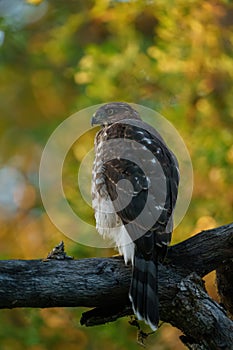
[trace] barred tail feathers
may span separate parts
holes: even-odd
[[[158,286],[158,263],[154,261],[150,260],[146,260],[143,258],[135,255],[134,259],[132,280],[130,289],[129,293],[129,297],[132,303],[133,310],[135,314],[139,320],[144,320],[150,327],[154,331],[158,328],[159,318]]]

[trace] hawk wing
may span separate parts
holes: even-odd
[[[104,175],[107,191],[114,205],[116,211],[124,224],[132,240],[137,244],[137,240],[140,239],[140,247],[143,251],[144,244],[143,236],[149,229],[152,232],[161,232],[170,234],[172,230],[172,215],[175,205],[177,196],[179,177],[178,163],[174,155],[167,147],[162,139],[147,131],[145,127],[145,123],[141,122],[136,125],[116,123],[106,129],[104,141],[115,140],[120,142],[114,142],[114,150],[111,154],[111,159],[104,162]],[[158,244],[158,255],[160,255],[160,251],[159,247],[170,243],[170,235],[162,236],[157,235],[156,240]],[[146,246],[145,248],[145,257],[148,255]],[[106,148],[106,153],[111,145]]]

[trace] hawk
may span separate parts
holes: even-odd
[[[123,256],[126,264],[132,262],[132,275],[129,296],[135,314],[139,320],[144,320],[153,330],[157,329],[159,321],[158,278],[158,265],[164,260],[171,237],[173,226],[173,214],[178,192],[179,176],[179,171],[177,159],[158,132],[142,120],[138,112],[127,103],[115,102],[102,105],[92,117],[92,125],[100,125],[101,127],[95,138],[95,157],[92,174],[92,205],[95,211],[96,227],[98,232],[105,237],[111,239],[118,250]]]

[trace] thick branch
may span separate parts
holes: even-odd
[[[186,275],[194,271],[202,277],[222,265],[223,261],[231,259],[233,255],[233,222],[231,224],[223,226],[217,228],[202,232],[178,244],[170,247],[167,257],[168,263],[174,265],[178,269],[180,273]]]
[[[226,313],[219,304],[210,298],[204,289],[203,283],[200,277],[193,273],[182,280],[178,285],[178,291],[172,302],[172,309],[166,311],[166,317],[168,322],[177,327],[177,321],[179,318],[179,327],[184,333],[189,341],[188,345],[190,349],[230,349],[230,345],[233,344],[233,322],[228,319]]]
[[[217,268],[216,273],[216,277],[218,290],[221,301],[221,302],[228,311],[230,318],[233,319],[233,259],[225,261],[222,265]]]
[[[98,324],[114,320],[118,317],[133,314],[128,299],[128,295],[131,273],[131,266],[125,266],[123,260],[119,258],[99,258],[76,260],[49,260],[45,262],[41,260],[24,261],[20,260],[0,261],[0,308],[32,307],[78,306],[97,307],[84,315],[82,322],[87,325]],[[159,291],[161,319],[172,324],[182,330],[186,336],[186,341],[191,349],[191,341],[204,349],[227,349],[226,344],[233,344],[233,323],[226,315],[225,311],[207,295],[203,288],[199,278],[194,272],[202,276],[219,267],[225,262],[233,258],[233,224],[201,233],[169,249],[166,265],[159,266]]]

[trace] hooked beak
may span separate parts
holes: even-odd
[[[96,117],[96,113],[94,113],[91,120],[91,126],[98,124],[97,118]]]
[[[91,126],[96,125],[104,125],[103,121],[105,120],[105,116],[101,113],[98,113],[98,111],[94,113],[91,120]]]

